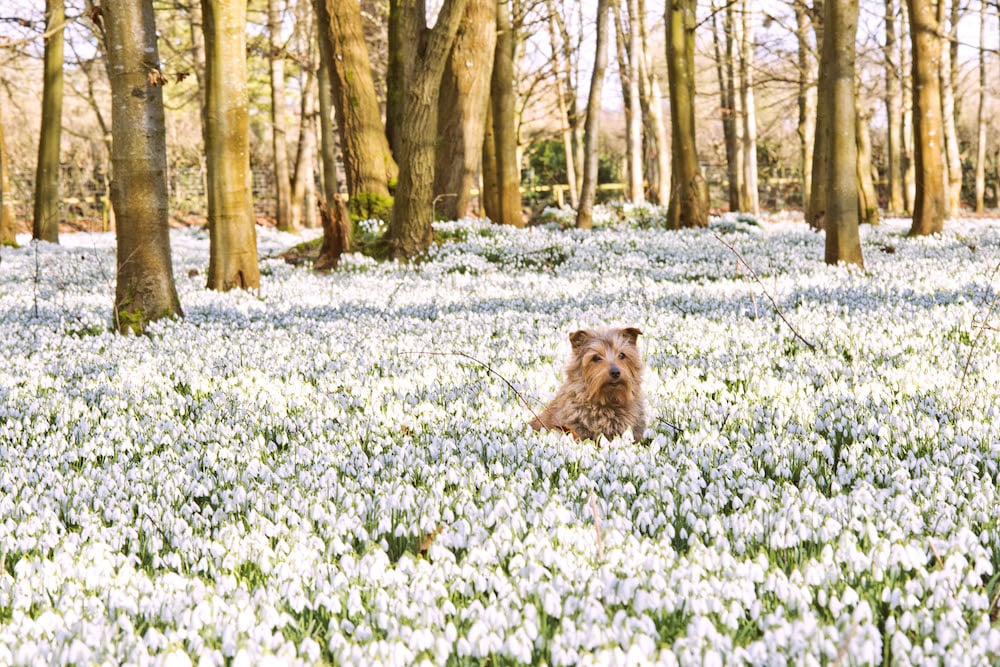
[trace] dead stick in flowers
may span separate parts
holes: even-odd
[[[815,345],[803,337],[785,317],[778,306],[776,302],[766,288],[758,275],[750,265],[734,246],[727,242],[717,233],[713,231],[712,233],[719,242],[730,250],[747,269],[751,275],[761,287],[764,295],[768,298],[778,316],[792,332],[797,339],[807,346],[810,350],[815,351]]]
[[[996,292],[990,302],[989,306],[975,337],[971,342],[969,352],[966,358],[961,377],[959,387],[956,394],[956,401],[953,411],[957,412],[959,406],[962,402],[968,374],[974,354],[986,330],[994,330],[989,325],[990,320],[997,306],[1000,296],[1000,292]],[[991,285],[994,277],[1000,270],[1000,262],[990,274],[987,285]]]

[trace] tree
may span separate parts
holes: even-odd
[[[616,37],[620,75],[625,103],[628,177],[628,194],[630,200],[636,203],[645,201],[643,170],[643,124],[642,105],[640,101],[640,75],[638,63],[640,56],[641,44],[639,27],[636,19],[638,15],[638,0],[626,0],[626,7],[620,7],[615,11]],[[628,19],[623,18],[623,12]]]
[[[320,122],[320,162],[322,166],[322,182],[323,198],[327,206],[333,206],[334,197],[339,191],[336,162],[336,139],[334,135],[332,85],[329,66],[332,56],[328,35],[320,29],[317,34],[319,49],[319,66],[317,75],[318,85],[318,99]],[[324,16],[326,11],[324,0],[318,0],[314,5],[318,14],[321,9]],[[318,15],[316,20],[320,25],[324,25],[322,17]]]
[[[566,88],[571,79],[565,52],[569,50],[569,45],[559,43],[560,26],[560,18],[556,10],[553,0],[546,0],[549,17],[548,24],[556,86],[557,106],[565,155],[567,183],[572,207],[576,209],[579,204],[579,191],[577,181],[577,163],[575,159],[574,136],[575,110],[571,120],[570,105],[575,109],[575,99],[571,94],[567,94]]]
[[[741,21],[738,29],[740,101],[742,128],[742,177],[741,210],[758,216],[760,211],[758,188],[756,106],[754,94],[753,73],[754,45],[754,32],[751,20],[753,11],[751,3],[743,0],[741,10]]]
[[[182,311],[173,278],[168,218],[166,137],[162,90],[165,79],[161,73],[152,0],[103,0],[102,13],[112,97],[112,152],[113,174],[111,197],[116,214],[117,274],[114,320],[118,331],[142,333],[149,322],[163,317],[182,316]]]
[[[59,184],[60,176],[60,152],[62,121],[65,6],[63,0],[46,0],[45,20],[44,77],[39,144],[34,197],[33,238],[53,242],[59,242],[60,204]]]
[[[496,201],[498,208],[491,212],[487,207],[487,215],[495,222],[520,227],[524,225],[520,187],[520,166],[518,162],[515,93],[515,55],[516,45],[515,32],[509,0],[498,0],[496,16],[497,37],[490,86],[490,102],[492,109],[493,139],[494,143],[493,154],[495,164],[484,164],[484,171],[491,168],[495,171],[497,192]]]
[[[739,136],[739,127],[737,120],[739,114],[735,92],[735,72],[734,68],[735,54],[735,47],[732,3],[726,4],[724,16],[724,39],[720,32],[717,19],[718,13],[713,3],[712,15],[713,19],[713,42],[720,95],[720,103],[727,168],[728,194],[728,206],[731,211],[741,210],[740,193],[743,189],[742,152],[742,142]]]
[[[595,44],[595,59],[587,108],[587,116],[584,137],[584,157],[583,174],[579,206],[577,212],[576,227],[589,230],[593,225],[592,210],[596,194],[598,163],[598,136],[600,120],[602,87],[607,63],[608,17],[610,0],[598,0],[597,9],[597,28]]]
[[[800,145],[802,176],[801,182],[803,211],[808,214],[808,207],[811,200],[812,174],[814,156],[815,126],[817,115],[816,65],[815,50],[810,41],[809,32],[814,31],[810,13],[804,3],[794,2],[794,9],[796,20],[797,53],[798,63],[798,116],[797,133]]]
[[[897,0],[885,0],[885,98],[887,129],[887,177],[889,189],[888,210],[901,213],[906,208],[904,196],[902,166],[902,99],[899,45],[900,41],[896,18],[897,10]]]
[[[961,201],[962,167],[956,121],[957,114],[955,97],[958,80],[957,48],[958,40],[957,28],[959,5],[958,0],[937,0],[938,16],[938,23],[944,32],[941,36],[942,43],[939,72],[945,157],[944,161],[946,213],[952,218],[959,214]],[[950,15],[947,11],[950,2]]]
[[[249,163],[249,126],[246,57],[246,22],[247,0],[202,0],[206,56],[206,137],[208,222],[210,237],[210,257],[207,286],[211,289],[226,291],[233,288],[258,289],[260,284]]]
[[[284,60],[285,56],[281,36],[281,10],[278,0],[267,0],[267,24],[270,48],[268,56],[270,67],[272,135],[273,160],[275,176],[276,222],[278,230],[293,230],[291,205],[292,195],[287,142],[288,125],[286,111]]]
[[[640,88],[640,103],[642,107],[644,128],[643,135],[644,147],[643,147],[650,198],[660,205],[668,200],[670,187],[670,170],[668,146],[662,104],[662,92],[658,76],[648,61],[648,51],[645,21],[646,12],[643,0],[638,0],[636,7],[637,15],[629,17],[632,24],[636,26],[640,34],[640,46],[637,59]],[[629,3],[630,13],[634,4]]]
[[[388,199],[391,187],[396,181],[398,170],[384,129],[369,60],[368,48],[365,41],[359,0],[314,0],[320,32],[328,38],[330,47],[327,64],[330,72],[347,189],[351,198],[361,199],[373,197]]]
[[[696,149],[694,95],[695,90],[694,65],[696,14],[697,0],[668,0],[665,7],[666,45],[670,97],[672,109],[671,118],[672,137],[671,156],[672,173],[671,192],[667,215],[667,227],[671,229],[707,226],[709,202],[707,184],[701,172]]]
[[[910,235],[926,235],[942,231],[945,212],[945,200],[941,137],[943,132],[939,72],[942,44],[939,35],[940,27],[932,0],[908,0],[912,56],[914,151],[916,178],[916,190]]]
[[[829,101],[831,107],[828,114],[817,119],[817,134],[826,134],[829,165],[825,172],[826,181],[820,185],[827,192],[825,222],[826,235],[825,248],[825,261],[830,264],[841,262],[863,266],[858,226],[859,210],[855,77],[855,61],[858,6],[856,0],[825,0],[824,32],[819,73],[820,99]]]
[[[975,196],[975,212],[980,212],[984,211],[985,184],[986,142],[986,103],[987,81],[986,54],[986,38],[987,4],[985,0],[981,0],[979,14],[980,24],[978,66],[978,101],[976,131],[977,131],[974,196]]]
[[[4,130],[2,114],[0,114],[0,246],[17,246],[16,238],[12,191],[9,177],[8,160],[4,138]]]
[[[468,0],[465,14],[460,25],[442,78],[438,116],[438,147],[436,159],[434,190],[436,214],[445,219],[458,219],[468,214],[472,190],[476,182],[482,155],[490,83],[496,39],[496,0]]]
[[[394,258],[413,258],[430,248],[432,240],[433,193],[438,104],[441,78],[459,26],[465,10],[466,0],[444,0],[433,27],[427,28],[424,0],[399,0],[396,4],[402,31],[420,35],[418,42],[403,42],[403,58],[412,68],[405,77],[403,112],[400,120],[398,158],[400,167],[398,184],[389,227],[389,240]]]

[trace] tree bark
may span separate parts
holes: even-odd
[[[320,54],[317,78],[318,82],[318,96],[320,120],[320,160],[322,167],[323,200],[330,207],[339,190],[336,161],[336,139],[334,135],[336,129],[333,123],[333,102],[329,63],[332,57],[328,31],[318,30],[317,38]],[[321,8],[325,15],[325,0],[317,0],[314,4],[317,11]],[[326,25],[328,21],[324,23],[317,15],[318,25]]]
[[[820,97],[830,100],[829,129],[821,129],[818,121],[816,130],[828,133],[830,163],[823,186],[827,192],[825,258],[828,265],[842,262],[863,266],[858,226],[859,210],[857,142],[855,84],[855,60],[858,7],[856,0],[825,0],[824,42],[820,67]]]
[[[801,182],[803,211],[807,213],[811,197],[813,158],[815,138],[815,124],[817,116],[816,63],[815,52],[809,40],[811,25],[809,13],[801,3],[795,3],[798,70],[799,81],[798,90],[798,109],[799,113],[797,129],[800,145],[802,176]]]
[[[641,46],[639,30],[634,18],[638,16],[638,0],[626,0],[626,7],[620,7],[615,10],[616,42],[626,118],[626,130],[628,193],[629,199],[635,203],[645,202],[644,182],[643,143],[643,126],[642,105],[640,101],[640,77],[638,64]],[[628,25],[622,17],[623,11],[628,18]]]
[[[862,101],[856,96],[856,106],[855,110],[856,124],[857,158],[857,170],[859,201],[859,222],[874,225],[880,224],[880,213],[873,175],[872,156],[872,145],[870,133],[870,123],[871,111],[863,106]]]
[[[577,211],[576,227],[590,230],[593,226],[593,215],[592,211],[596,194],[598,170],[598,137],[600,122],[602,88],[608,59],[607,52],[609,6],[612,0],[598,0],[597,9],[597,23],[595,43],[595,59],[588,101],[584,140],[584,164],[579,207]]]
[[[485,215],[489,220],[497,222],[501,219],[499,188],[499,178],[497,170],[496,144],[493,117],[492,103],[487,105],[484,129],[484,137],[482,145],[482,157],[481,170],[482,174],[481,201],[481,206]]]
[[[325,0],[325,10],[321,16],[318,5],[324,0],[315,0],[320,21],[319,30],[328,34],[331,48],[328,64],[330,71],[348,193],[352,198],[364,193],[387,198],[398,174],[383,124],[369,61],[369,55],[364,36],[359,0]]]
[[[747,0],[743,0],[742,6],[739,47],[740,57],[740,104],[742,111],[742,169],[743,175],[742,210],[757,216],[760,212],[758,188],[756,111],[753,84],[754,33],[751,19],[753,14],[751,5]]]
[[[887,129],[887,154],[888,210],[895,212],[900,212],[906,209],[904,194],[902,172],[902,106],[899,37],[896,17],[897,11],[897,0],[885,0],[885,44],[884,48],[885,70],[885,98]]]
[[[834,73],[832,68],[823,68],[822,63],[818,69],[817,100],[812,169],[812,183],[809,202],[806,213],[806,220],[814,229],[825,229],[828,210],[828,186],[833,157],[831,145],[833,124],[832,113],[834,101],[831,97],[836,86],[829,79]],[[817,30],[817,40],[820,50],[820,61],[832,62],[835,57],[833,42],[827,39],[831,29],[826,23],[826,13],[822,19],[822,30]],[[850,174],[855,177],[856,169],[852,160]]]
[[[987,16],[985,0],[980,2],[980,10],[979,14],[980,24],[978,64],[978,76],[977,144],[975,166],[975,212],[980,213],[985,209],[985,172],[987,136],[986,109],[987,76],[986,61],[986,22]]]
[[[426,18],[421,0],[398,0],[396,6],[401,22],[419,25],[421,37],[419,42],[402,44],[404,58],[414,66],[405,91],[399,138],[399,180],[389,228],[389,240],[393,258],[411,259],[426,251],[432,243],[433,191],[435,160],[435,140],[441,78],[460,23],[465,11],[466,0],[444,0],[433,28],[426,28]]]
[[[694,96],[695,90],[694,63],[696,14],[697,0],[668,0],[665,9],[666,35],[666,50],[672,111],[672,170],[671,193],[667,214],[667,227],[671,229],[686,227],[705,227],[708,223],[709,199],[707,185],[699,166],[696,143]]]
[[[114,177],[111,194],[117,222],[117,280],[113,322],[119,332],[143,333],[150,322],[163,317],[181,316],[182,312],[174,281],[169,237],[166,141],[162,86],[166,82],[161,73],[152,0],[104,0],[102,6],[112,99],[112,160]]]
[[[742,181],[743,173],[740,167],[741,162],[742,146],[739,137],[737,119],[739,115],[735,93],[736,88],[734,81],[735,75],[734,64],[735,54],[733,34],[733,10],[731,3],[726,5],[723,22],[723,34],[720,33],[716,19],[717,13],[713,7],[713,40],[716,59],[717,75],[719,82],[723,135],[726,157],[728,187],[727,192],[729,211],[741,211],[740,193],[742,189]]]
[[[566,83],[570,78],[569,66],[564,55],[568,47],[559,45],[557,25],[559,18],[553,0],[547,0],[547,6],[549,13],[549,25],[550,41],[554,63],[558,112],[562,131],[568,188],[572,208],[577,210],[579,203],[579,189],[577,175],[577,167],[578,163],[575,159],[573,128],[575,121],[570,115],[570,105],[567,101]]]
[[[904,198],[904,210],[911,214],[914,208],[916,186],[915,141],[913,119],[912,59],[909,48],[902,48],[902,44],[910,40],[908,2],[900,1],[900,39],[901,45],[900,72],[908,72],[907,76],[901,76],[902,118],[902,174]]]
[[[499,218],[494,218],[494,222],[520,227],[524,225],[520,187],[520,168],[517,151],[516,108],[516,95],[514,81],[516,41],[509,0],[499,0],[497,7],[497,37],[490,91],[495,147],[496,168],[499,203]]]
[[[35,184],[33,220],[33,238],[56,243],[59,239],[60,209],[60,155],[63,89],[63,65],[65,10],[64,0],[46,0],[45,19],[45,29],[46,35],[43,60],[44,80],[41,114],[41,123]]]
[[[267,15],[270,51],[268,55],[270,67],[271,97],[272,142],[275,184],[276,212],[276,225],[279,230],[290,231],[294,229],[292,211],[292,197],[287,140],[288,123],[286,109],[284,61],[284,50],[281,38],[281,10],[278,0],[267,0]]]
[[[4,138],[4,128],[2,114],[0,112],[0,246],[17,246],[15,224],[15,219],[13,203],[13,195],[9,175],[8,160]]]
[[[941,93],[942,118],[944,134],[945,156],[944,165],[946,189],[945,188],[947,217],[957,217],[961,207],[962,169],[956,123],[956,115],[955,88],[957,84],[957,62],[953,62],[953,58],[957,59],[957,0],[950,0],[951,5],[950,18],[946,19],[948,0],[938,0],[939,24],[945,32],[941,36],[942,43],[939,76],[939,82]]]
[[[437,203],[435,209],[437,216],[451,221],[468,215],[481,161],[490,83],[496,39],[496,0],[469,0],[442,78],[438,117],[438,147],[436,159],[434,193]]]
[[[640,31],[640,48],[637,61],[639,69],[640,95],[640,102],[642,106],[644,127],[643,136],[647,178],[650,198],[659,205],[668,202],[670,187],[670,174],[669,149],[662,105],[663,101],[662,90],[658,77],[648,62],[648,44],[645,23],[645,5],[643,0],[638,0],[636,16],[630,18]],[[634,7],[630,4],[630,11]]]
[[[258,289],[260,284],[249,160],[249,125],[246,59],[246,22],[247,0],[202,0],[206,50],[206,145],[208,188],[208,223],[210,235],[210,257],[207,285],[209,289],[226,291],[235,288]]]
[[[909,7],[910,30],[912,45],[912,58],[914,146],[916,177],[916,191],[910,235],[926,235],[942,231],[945,214],[945,200],[941,137],[943,130],[939,76],[941,52],[940,26],[931,0],[907,0]]]

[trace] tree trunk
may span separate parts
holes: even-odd
[[[756,111],[753,84],[754,33],[751,19],[753,14],[751,5],[747,0],[743,0],[742,7],[739,47],[740,55],[740,102],[742,110],[742,139],[743,143],[742,158],[743,185],[742,210],[757,216],[760,212],[758,186]]]
[[[564,147],[567,181],[572,209],[577,209],[579,204],[579,189],[577,175],[577,169],[578,163],[575,159],[573,128],[574,121],[570,116],[570,107],[567,101],[566,83],[570,78],[569,67],[565,57],[566,45],[559,47],[557,25],[559,18],[553,0],[547,0],[549,15],[548,23],[550,36],[550,42],[554,60],[557,103],[560,123],[562,127],[562,140]]]
[[[486,117],[484,127],[484,138],[482,146],[482,169],[481,206],[485,215],[489,220],[499,223],[501,218],[499,188],[499,177],[497,171],[496,145],[493,118],[492,104],[487,104]]]
[[[496,168],[500,218],[493,221],[519,227],[524,225],[520,187],[520,169],[517,152],[516,112],[514,78],[516,42],[509,0],[499,0],[497,7],[497,38],[490,90],[495,147]]]
[[[318,93],[320,124],[320,161],[322,168],[323,199],[329,207],[333,205],[334,197],[339,191],[336,161],[336,139],[334,135],[332,87],[329,64],[332,57],[328,31],[318,30],[317,39],[319,44]],[[325,0],[318,0],[314,4],[317,10],[321,7],[325,15]],[[327,25],[321,21],[317,15],[318,25]]]
[[[496,0],[469,0],[442,78],[438,117],[438,147],[436,160],[434,194],[436,215],[447,220],[458,219],[468,215],[481,161],[494,52],[496,44]]]
[[[824,41],[820,66],[820,98],[831,101],[831,108],[827,120],[829,127],[823,129],[817,121],[817,131],[829,134],[829,165],[823,187],[827,191],[825,225],[826,232],[825,259],[828,264],[842,262],[863,266],[858,226],[859,212],[857,137],[855,110],[855,61],[858,6],[855,0],[825,0]]]
[[[910,36],[909,29],[909,15],[908,4],[905,0],[900,2],[900,39],[901,45],[900,72],[908,72],[907,76],[900,76],[902,93],[902,173],[904,200],[904,210],[910,213],[914,210],[916,184],[915,141],[913,117],[912,59],[909,48],[903,48],[902,44],[907,42]]]
[[[59,184],[60,180],[60,154],[63,89],[63,62],[65,13],[64,0],[46,0],[45,19],[44,77],[39,144],[34,197],[33,238],[56,243],[59,241],[60,206]]]
[[[351,220],[344,201],[340,194],[334,194],[328,207],[324,202],[320,202],[319,209],[323,230],[323,238],[320,251],[316,259],[313,263],[313,271],[323,273],[336,269],[343,253],[349,251],[351,246]]]
[[[705,227],[708,223],[709,199],[707,185],[700,168],[696,148],[695,113],[694,102],[695,88],[694,63],[696,15],[697,0],[668,0],[665,7],[666,39],[666,52],[672,113],[672,170],[671,193],[667,214],[667,227],[671,229],[686,227]]]
[[[316,142],[315,117],[316,78],[309,70],[304,70],[302,76],[300,103],[300,127],[291,185],[292,194],[291,219],[291,229],[296,230],[302,227],[315,228],[317,224],[315,201],[316,197],[315,184]]]
[[[402,45],[404,58],[414,66],[403,96],[404,102],[399,129],[399,180],[389,228],[389,237],[393,258],[411,259],[426,251],[432,243],[433,191],[435,160],[435,139],[441,78],[459,26],[465,11],[466,0],[445,0],[439,11],[434,27],[427,29],[422,0],[398,0],[396,10],[400,12],[399,20],[404,24],[414,24],[420,27],[421,41]],[[404,33],[410,30],[409,25],[403,25]]]
[[[113,322],[119,332],[143,333],[151,320],[183,315],[173,279],[168,217],[167,164],[162,84],[166,82],[161,73],[152,0],[104,0],[102,5],[112,98],[112,157],[114,177],[111,194],[117,222],[117,280]]]
[[[926,235],[942,231],[945,214],[945,200],[941,137],[943,130],[939,76],[942,43],[939,34],[940,27],[931,0],[907,0],[909,6],[910,30],[912,43],[913,117],[915,144],[916,191],[910,235]]]
[[[567,115],[573,139],[573,164],[575,165],[578,184],[582,179],[582,172],[584,163],[583,146],[583,121],[578,104],[578,93],[575,74],[579,71],[581,37],[574,43],[566,22],[560,13],[552,11],[551,16],[559,33],[562,46],[562,61],[565,68],[565,84],[567,111]],[[575,0],[570,0],[568,4],[577,10],[579,25],[583,25],[583,8],[584,4]],[[563,8],[567,7],[564,1]]]
[[[903,187],[901,143],[902,145],[902,109],[899,37],[896,17],[897,9],[896,0],[885,0],[885,30],[886,34],[884,51],[885,67],[885,97],[887,128],[887,156],[888,210],[898,213],[906,209]]]
[[[803,213],[807,213],[811,197],[813,158],[815,135],[815,124],[817,116],[816,60],[813,56],[814,51],[809,40],[811,25],[809,13],[801,3],[795,3],[796,29],[799,85],[798,86],[798,118],[797,133],[799,137],[802,175],[801,180]]]
[[[607,64],[608,17],[610,0],[598,0],[597,9],[597,25],[595,43],[595,57],[587,108],[587,115],[584,138],[584,161],[580,200],[576,220],[576,227],[589,230],[593,225],[593,216],[592,211],[596,194],[598,170],[598,137],[600,122],[602,88]]]
[[[395,182],[398,172],[384,129],[369,60],[369,55],[364,36],[361,12],[358,0],[325,0],[325,11],[321,15],[318,6],[323,0],[316,0],[319,30],[328,34],[331,48],[328,64],[330,71],[348,193],[352,198],[365,194],[388,198],[391,184]]]
[[[737,73],[735,66],[736,59],[734,13],[733,6],[730,2],[725,8],[723,28],[724,36],[720,36],[713,17],[714,38],[717,64],[717,74],[719,79],[724,143],[726,152],[728,191],[727,190],[729,211],[742,211],[741,192],[743,191],[742,146],[739,102],[736,97],[736,87],[735,80]],[[719,44],[724,44],[724,49]]]
[[[233,288],[258,289],[260,284],[249,160],[249,124],[246,58],[247,0],[202,0],[206,50],[206,147],[208,186],[208,223],[210,234],[210,257],[207,285],[209,289],[226,291]]]
[[[13,202],[13,194],[9,177],[8,160],[4,139],[4,129],[2,115],[0,113],[0,246],[17,246]]]
[[[281,37],[282,24],[279,4],[279,0],[267,0],[267,16],[270,45],[269,59],[270,69],[271,95],[272,142],[275,184],[276,212],[276,225],[279,230],[289,231],[294,228],[292,220],[292,196],[287,141],[288,120],[287,122],[284,71],[284,50]]]
[[[859,201],[859,222],[874,225],[880,224],[880,214],[878,204],[878,199],[873,176],[872,145],[870,134],[870,123],[871,111],[863,106],[861,100],[856,96],[856,106],[855,110],[856,124],[857,158],[857,170]]]
[[[642,105],[640,101],[640,77],[638,63],[641,47],[638,26],[634,17],[638,16],[638,0],[626,0],[628,6],[615,9],[616,42],[626,118],[626,131],[628,190],[629,199],[635,203],[645,202],[642,145],[643,147],[643,128]],[[628,19],[627,29],[622,16],[624,11]]]
[[[818,72],[817,99],[814,147],[813,152],[811,193],[805,220],[815,229],[825,229],[828,210],[828,199],[830,194],[827,188],[831,175],[833,155],[831,146],[833,122],[832,113],[834,101],[831,97],[835,88],[832,81],[828,80],[834,73],[832,68],[824,69],[821,63]],[[835,55],[833,41],[827,42],[827,37],[830,33],[830,27],[826,25],[826,14],[822,20],[822,31],[817,31],[817,41],[819,46],[821,61],[831,62]],[[850,173],[856,180],[856,168],[852,160]]]
[[[977,122],[977,145],[975,167],[975,210],[978,214],[985,209],[985,172],[987,135],[986,110],[987,76],[986,61],[986,41],[987,33],[986,26],[987,14],[986,9],[987,5],[985,0],[980,2],[980,10],[979,14],[980,22],[978,69],[979,78]]]
[[[952,58],[957,58],[957,0],[951,0],[951,16],[944,33],[941,37],[942,43],[939,74],[945,151],[944,171],[946,187],[945,192],[947,217],[958,217],[961,206],[962,167],[957,134],[956,119],[955,87],[957,83],[957,63],[953,63]],[[947,0],[938,0],[939,24],[944,30],[947,4]]]
[[[662,105],[663,101],[662,90],[657,76],[648,62],[648,45],[645,24],[645,2],[638,0],[637,7],[637,14],[629,17],[640,33],[640,48],[637,61],[639,69],[640,95],[640,102],[642,106],[644,127],[643,136],[647,178],[650,198],[658,204],[665,204],[669,199],[670,179],[669,149]],[[634,7],[629,4],[630,13]]]

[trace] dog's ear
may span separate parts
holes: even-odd
[[[569,339],[574,351],[578,350],[594,337],[594,332],[590,330],[579,330],[570,334]]]
[[[638,336],[642,333],[640,329],[633,327],[627,327],[620,330],[621,334],[633,345],[635,345],[637,341]]]

